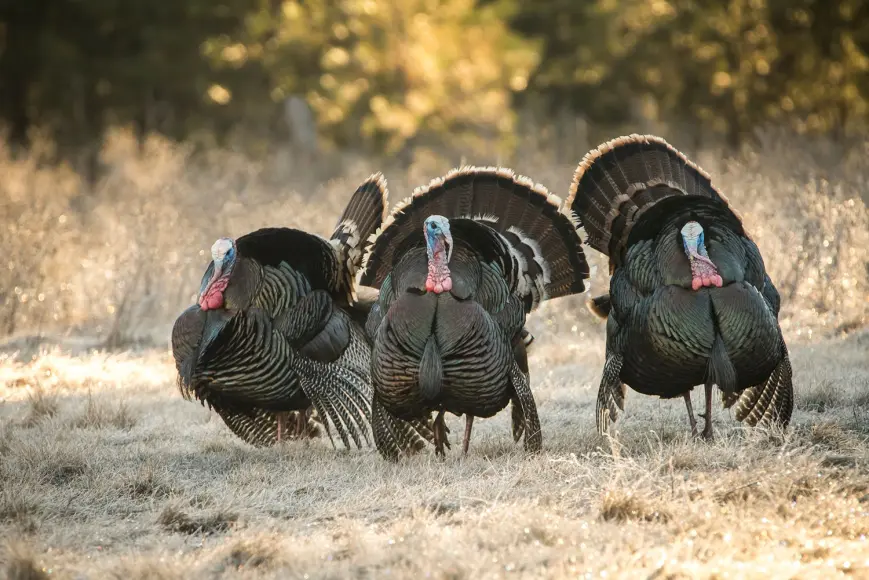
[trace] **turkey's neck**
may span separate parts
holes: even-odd
[[[442,237],[437,237],[433,242],[427,245],[428,265],[428,273],[425,285],[427,291],[437,294],[450,291],[452,287],[451,275],[448,264],[447,251],[445,242]]]
[[[205,290],[201,295],[199,299],[199,305],[202,310],[211,310],[219,308],[224,305],[224,293],[227,287],[233,267],[232,262],[226,264],[215,262],[214,272]]]
[[[697,290],[703,287],[721,287],[723,282],[716,266],[706,254],[705,246],[701,243],[697,250],[693,250],[689,251],[688,256],[692,273],[692,289]]]

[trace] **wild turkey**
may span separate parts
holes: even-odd
[[[529,384],[525,349],[533,337],[524,329],[526,315],[545,299],[582,292],[588,271],[574,219],[559,210],[561,201],[541,187],[504,169],[466,167],[456,170],[418,190],[395,209],[369,247],[360,283],[380,290],[378,302],[371,308],[366,330],[373,343],[371,367],[374,390],[372,427],[376,444],[386,458],[395,458],[380,442],[388,439],[388,417],[419,421],[438,413],[433,427],[437,455],[443,456],[448,443],[444,412],[467,417],[462,452],[467,453],[474,417],[492,417],[511,401],[514,441],[524,434],[526,451],[540,450],[542,441],[535,402]]]
[[[367,312],[350,313],[357,308],[354,276],[362,261],[364,240],[382,224],[387,196],[385,180],[377,173],[356,190],[330,240],[290,228],[265,228],[235,239],[221,238],[212,246],[212,261],[203,277],[198,304],[187,309],[174,324],[172,342],[182,392],[186,398],[194,397],[215,410],[238,436],[255,445],[269,445],[285,436],[287,413],[297,412],[293,435],[304,432],[313,406],[331,439],[330,422],[348,448],[351,439],[361,448],[363,440],[370,443],[368,432],[372,391],[369,377],[370,347],[361,325],[352,319],[363,320]],[[403,421],[390,424],[395,436],[386,442],[408,451],[425,445],[418,432],[432,436],[422,424],[418,431]]]
[[[609,141],[587,154],[578,167],[566,204],[582,219],[590,246],[610,257],[610,294],[591,299],[588,307],[607,320],[606,360],[597,401],[597,429],[603,434],[624,408],[625,384],[640,393],[667,398],[684,397],[693,434],[698,432],[689,394],[696,385],[705,384],[705,438],[712,439],[712,385],[722,390],[725,407],[736,405],[736,418],[750,425],[773,421],[787,426],[793,408],[793,390],[788,352],[777,320],[780,304],[779,294],[765,270],[761,254],[722,194],[713,186],[708,175],[659,137],[633,135]]]

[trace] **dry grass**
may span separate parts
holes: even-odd
[[[77,340],[76,348],[164,344],[175,316],[191,302],[205,268],[208,248],[219,236],[237,236],[264,226],[283,225],[328,235],[351,192],[370,172],[385,171],[393,202],[407,196],[413,188],[447,171],[462,159],[460,153],[428,156],[421,154],[409,167],[354,158],[348,153],[318,160],[338,177],[321,183],[311,180],[314,173],[280,151],[256,163],[236,153],[218,150],[192,157],[188,147],[152,137],[141,153],[131,135],[118,131],[109,136],[102,158],[108,175],[89,191],[72,172],[41,165],[38,153],[17,161],[0,145],[0,244],[4,249],[0,280],[0,336],[15,335],[11,348],[30,355],[38,352],[39,336],[97,336],[98,340]],[[740,212],[766,259],[769,271],[783,294],[783,325],[797,337],[847,333],[866,324],[869,311],[869,279],[864,248],[869,247],[869,212],[866,207],[869,185],[869,144],[846,155],[824,143],[769,137],[758,147],[734,158],[713,151],[689,152],[705,167]],[[578,159],[578,143],[568,148],[528,148],[514,160],[465,159],[474,164],[507,163],[565,198]],[[579,300],[552,309],[547,321],[563,332],[590,322]],[[589,284],[595,292],[606,287],[605,263],[599,255],[591,255],[595,272]],[[665,134],[676,146],[686,148],[687,140]]]
[[[615,440],[600,440],[594,435],[593,402],[603,358],[594,326],[581,331],[542,339],[532,355],[532,373],[544,431],[545,453],[530,459],[510,440],[507,414],[480,423],[468,458],[452,452],[443,464],[429,454],[391,466],[373,451],[335,452],[324,439],[263,450],[245,446],[202,406],[183,401],[174,388],[171,361],[165,351],[73,357],[47,352],[32,362],[5,362],[0,429],[0,546],[6,545],[5,573],[13,578],[149,578],[334,578],[345,577],[446,578],[551,577],[688,578],[869,578],[869,425],[864,416],[869,374],[865,364],[866,335],[792,346],[799,398],[793,426],[785,435],[743,429],[723,411],[716,416],[717,440],[712,444],[691,440],[681,401],[658,401],[631,394]],[[53,414],[32,422],[34,388],[55,402]],[[121,407],[127,420],[89,419],[81,429],[83,417],[111,417]],[[460,436],[460,420],[453,418],[453,437]]]

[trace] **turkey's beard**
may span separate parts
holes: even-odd
[[[452,288],[452,284],[451,275],[448,264],[449,260],[447,244],[443,238],[439,237],[435,241],[429,248],[428,255],[428,273],[425,284],[426,291],[438,294],[445,292],[449,292]]]
[[[693,251],[688,254],[692,273],[692,289],[696,291],[703,287],[720,287],[724,284],[715,264],[707,256],[695,251]]]

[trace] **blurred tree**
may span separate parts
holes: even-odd
[[[735,145],[765,123],[788,124],[800,131],[832,134],[842,139],[867,130],[869,98],[869,0],[181,0],[160,3],[149,0],[0,0],[0,116],[12,144],[26,147],[31,130],[41,128],[55,141],[57,158],[69,160],[91,180],[96,178],[101,140],[108,126],[133,125],[141,139],[152,130],[179,140],[218,142],[240,132],[263,151],[274,138],[287,136],[287,103],[303,98],[312,111],[319,135],[305,140],[393,155],[421,145],[476,152],[484,145],[514,141],[516,108],[539,109],[556,125],[577,112],[606,129],[640,119],[684,124],[701,137],[710,132],[724,136]]]
[[[271,99],[281,103],[287,95],[304,94],[316,113],[320,132],[337,147],[355,146],[393,154],[409,144],[428,143],[470,147],[509,136],[514,123],[510,104],[511,91],[524,89],[537,60],[534,44],[513,34],[492,8],[478,8],[473,0],[356,0],[314,1],[286,0],[266,3],[247,19],[248,36],[242,45],[231,39],[213,43],[209,54],[227,61],[241,53],[262,63],[272,79]]]
[[[623,122],[640,112],[644,117],[692,124],[698,132],[715,132],[735,145],[764,123],[786,123],[803,132],[829,132],[842,136],[859,121],[863,132],[867,115],[869,48],[869,2],[862,0],[521,0],[494,0],[517,7],[511,23],[519,32],[543,40],[541,65],[532,76],[528,96],[543,95],[555,108],[567,104],[596,122],[605,124]]]
[[[235,121],[216,101],[206,98],[210,86],[218,81],[249,81],[251,76],[215,72],[201,53],[201,46],[209,37],[236,32],[241,18],[256,0],[189,0],[161,3],[139,0],[37,0],[24,2],[5,0],[0,4],[0,29],[3,33],[0,48],[0,118],[7,123],[12,142],[26,145],[29,129],[38,126],[56,140],[58,157],[71,161],[91,180],[95,178],[102,135],[108,125],[133,123],[142,135],[151,129],[182,139],[204,126],[219,132]]]

